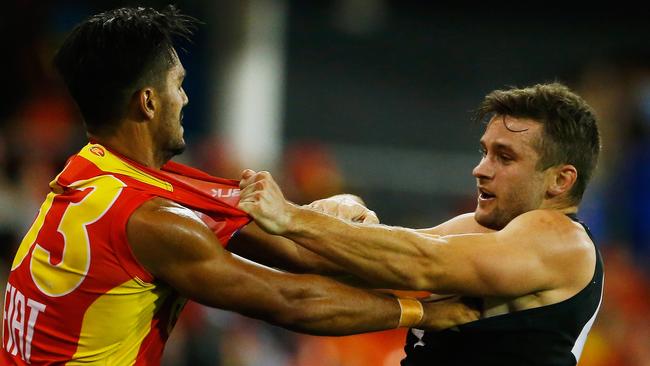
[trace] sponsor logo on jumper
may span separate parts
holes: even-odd
[[[105,156],[105,152],[101,147],[97,146],[94,146],[90,148],[90,152],[98,156],[103,157]]]
[[[213,197],[227,198],[232,197],[236,197],[240,195],[240,189],[236,188],[230,188],[226,189],[218,188],[212,188],[211,191]]]
[[[3,311],[3,342],[2,346],[6,351],[15,356],[18,354],[21,359],[27,363],[30,363],[32,342],[37,325],[38,316],[45,311],[46,305],[25,296],[21,291],[9,284],[7,284],[5,295],[5,305]]]

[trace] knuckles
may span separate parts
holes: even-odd
[[[256,174],[256,180],[260,180],[269,179],[271,178],[271,174],[267,171],[261,171]]]

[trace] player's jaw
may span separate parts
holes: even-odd
[[[161,142],[161,152],[166,162],[167,161],[175,156],[182,154],[185,151],[186,145],[183,135],[184,135],[183,118],[183,113],[182,109],[177,113],[172,112],[166,123],[164,123],[160,134]]]
[[[520,197],[512,192],[506,192],[493,190],[483,185],[478,185],[477,190],[477,206],[475,212],[475,218],[478,223],[486,227],[496,230],[500,230],[522,210],[522,206],[525,206],[525,202],[519,201]]]
[[[484,226],[492,228],[495,224],[495,215],[498,211],[498,197],[494,192],[481,185],[477,185],[477,206],[475,212],[475,218],[478,223]]]

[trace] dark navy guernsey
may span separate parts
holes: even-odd
[[[455,366],[490,365],[499,366],[518,365],[542,365],[547,366],[576,365],[581,353],[588,333],[596,317],[602,299],[603,279],[603,263],[599,252],[596,247],[596,263],[593,277],[586,287],[572,297],[558,303],[482,319],[450,329],[434,332],[425,332],[415,329],[409,331],[405,348],[406,358],[401,362],[401,366]],[[567,215],[573,220],[583,225],[593,243],[593,238],[588,228],[573,215]]]

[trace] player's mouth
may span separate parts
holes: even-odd
[[[482,187],[478,187],[478,193],[479,193],[478,197],[479,201],[488,201],[493,200],[496,198],[495,194],[494,194],[491,192]]]

